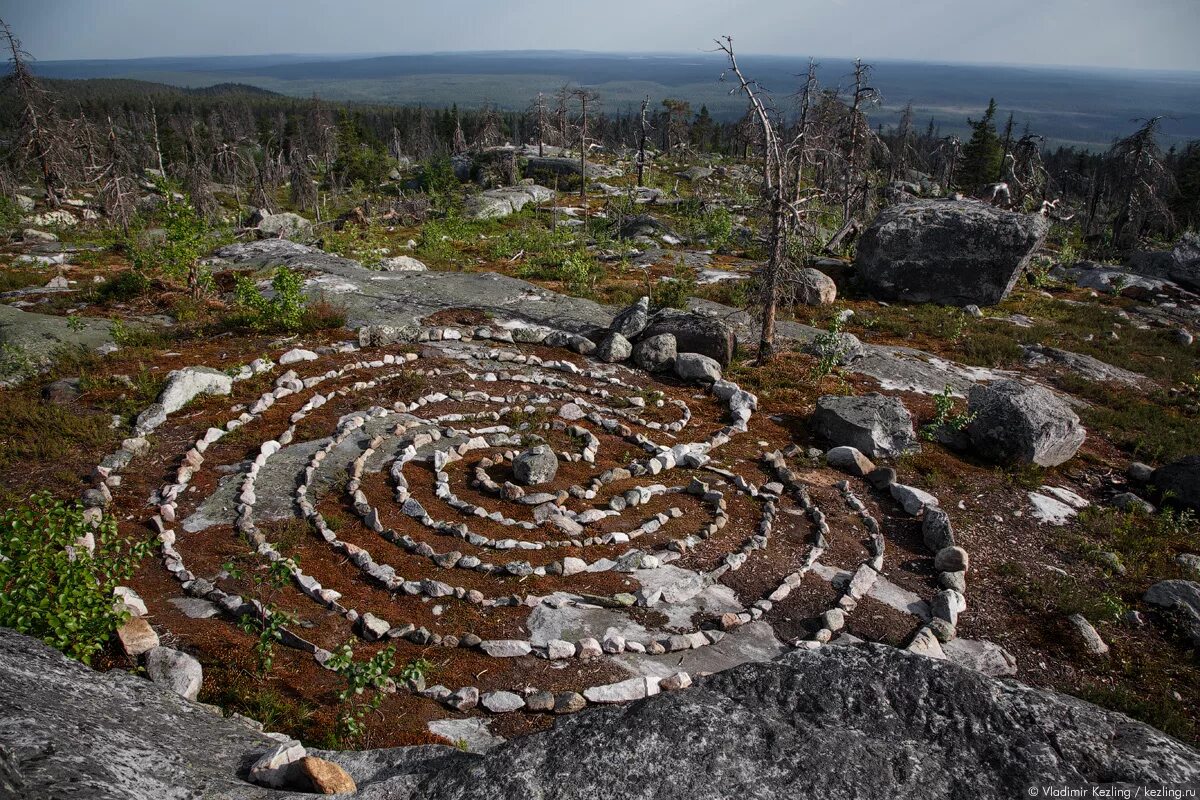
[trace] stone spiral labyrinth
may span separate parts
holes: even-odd
[[[304,624],[287,626],[283,644],[309,652],[323,666],[342,642],[355,639],[361,655],[385,642],[398,646],[400,660],[425,656],[448,668],[402,687],[458,710],[569,712],[593,703],[622,702],[690,685],[684,656],[696,674],[730,656],[771,658],[786,647],[817,647],[834,637],[886,568],[887,535],[848,480],[823,487],[821,503],[791,465],[799,447],[767,448],[755,434],[757,399],[729,381],[688,386],[578,355],[581,338],[560,332],[498,325],[423,329],[418,340],[369,349],[350,344],[258,360],[227,381],[235,404],[188,439],[174,459],[173,480],[150,492],[149,521],[160,535],[162,563],[189,596],[215,602],[228,621],[263,611],[246,587],[222,570],[229,553],[259,564],[282,563],[293,583],[280,605]],[[914,620],[913,647],[935,648],[965,606],[960,570],[929,603],[899,589]],[[106,481],[146,450],[145,434],[172,430],[174,409],[157,405],[140,416],[137,434],[97,470]],[[925,540],[936,550],[954,544],[944,512],[927,510]],[[817,605],[787,606],[808,575],[833,587]],[[814,621],[805,632],[776,638],[770,626],[778,609]],[[225,394],[219,372],[184,369],[188,379]],[[832,530],[832,501],[850,530]],[[733,588],[732,579],[744,570],[756,577]]]

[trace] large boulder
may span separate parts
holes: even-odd
[[[679,353],[675,361],[675,370],[678,377],[685,381],[708,384],[721,380],[722,375],[719,363],[715,360],[704,355],[696,353]]]
[[[311,239],[313,234],[313,226],[311,222],[298,214],[287,212],[272,214],[266,213],[260,210],[251,217],[251,225],[261,239],[284,239],[300,241]]]
[[[1159,468],[1152,473],[1150,483],[1163,493],[1168,502],[1200,511],[1200,455],[1189,455],[1177,461]]]
[[[1168,279],[1194,290],[1200,290],[1200,233],[1188,232],[1182,235],[1171,251],[1133,251],[1127,259],[1127,266],[1137,274]]]
[[[1165,612],[1168,619],[1194,646],[1200,647],[1200,583],[1184,580],[1169,580],[1156,583],[1145,593],[1144,600],[1149,604]]]
[[[855,263],[859,279],[873,298],[938,303],[949,305],[996,305],[1006,297],[1050,227],[1046,217],[1007,211],[976,201],[918,200],[882,210],[859,241]]]
[[[644,330],[649,321],[649,304],[651,299],[647,296],[643,296],[635,303],[626,308],[614,316],[610,329],[627,338],[635,337]]]
[[[633,360],[638,367],[650,372],[662,371],[672,368],[677,357],[677,346],[675,338],[672,334],[659,334],[642,339],[636,344],[633,351]]]
[[[199,394],[228,395],[232,390],[232,379],[229,375],[209,367],[189,367],[169,372],[165,386],[157,400],[167,414],[175,413]]]
[[[986,460],[1005,465],[1030,464],[1051,467],[1064,463],[1074,456],[1086,438],[1086,432],[1074,411],[1061,399],[1046,387],[1012,380],[1004,380],[973,387],[969,395],[968,412],[972,419],[966,430],[971,445],[978,456]]]
[[[534,486],[548,483],[555,477],[558,466],[557,458],[552,448],[543,444],[528,449],[520,453],[514,458],[512,467],[514,476],[518,483],[527,486]]]
[[[919,448],[910,413],[898,398],[873,393],[863,396],[824,396],[819,398],[811,422],[816,432],[834,445],[852,447],[869,457],[894,457]]]
[[[731,363],[736,347],[736,338],[733,329],[720,318],[696,312],[690,312],[673,309],[663,309],[654,314],[639,336],[639,341],[663,334],[670,334],[675,337],[677,351],[698,353],[714,359],[723,369]]]
[[[811,268],[803,268],[798,272],[791,287],[796,303],[811,306],[821,306],[834,304],[837,296],[837,287],[833,279],[818,270]]]
[[[490,189],[468,199],[466,204],[468,216],[474,219],[492,219],[504,217],[520,211],[529,203],[540,204],[551,200],[554,196],[553,190],[534,184],[524,184],[522,185]]]
[[[568,800],[601,796],[674,800],[787,797],[1009,798],[1027,795],[1030,786],[1070,783],[1177,784],[1200,780],[1200,752],[1144,724],[1086,702],[881,645],[847,645],[795,651],[771,662],[746,664],[696,682],[692,688],[559,719],[553,730],[527,735],[481,756],[437,745],[356,752],[307,751],[340,766],[357,785],[360,800],[413,797],[429,800],[538,798]],[[0,780],[10,796],[34,799],[84,797],[94,800],[169,800],[186,797],[220,797],[226,800],[268,800],[285,795],[245,782],[248,768],[281,744],[237,720],[211,713],[120,669],[98,674],[33,639],[0,628]],[[653,735],[629,735],[652,727]]]

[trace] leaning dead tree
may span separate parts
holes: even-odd
[[[36,165],[48,205],[58,208],[64,197],[71,168],[73,152],[68,127],[57,116],[53,100],[27,66],[32,57],[25,51],[7,23],[0,19],[0,31],[6,39],[10,55],[10,73],[5,80],[15,93],[19,110],[18,133],[19,148],[24,157]]]
[[[822,194],[819,190],[798,185],[802,180],[798,166],[805,153],[805,131],[801,130],[789,141],[781,136],[783,125],[767,91],[743,74],[736,58],[731,36],[716,40],[717,47],[728,57],[729,69],[738,84],[730,93],[745,95],[749,106],[749,116],[757,125],[761,136],[762,162],[761,196],[768,218],[768,260],[760,275],[758,284],[761,324],[757,363],[762,364],[771,359],[775,351],[775,330],[778,307],[785,294],[794,272],[802,266],[789,247],[794,235],[808,230],[806,206]]]
[[[539,92],[526,114],[533,123],[538,149],[538,157],[544,156],[544,145],[546,140],[552,137],[553,132],[549,125],[549,112],[545,96],[542,92]]]
[[[1158,127],[1162,117],[1156,117],[1145,121],[1135,133],[1115,143],[1106,155],[1106,167],[1109,174],[1108,184],[1111,194],[1111,203],[1117,212],[1112,221],[1112,244],[1119,249],[1133,244],[1149,225],[1156,222],[1168,228],[1173,220],[1167,201],[1174,188],[1174,179],[1157,141]]]

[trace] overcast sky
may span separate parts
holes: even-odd
[[[743,52],[826,56],[1200,70],[1200,0],[685,0],[335,0],[0,0],[0,12],[34,56],[43,60],[189,55],[233,55],[283,53],[389,53],[461,50],[560,49],[679,52],[708,49],[714,36],[730,34]]]

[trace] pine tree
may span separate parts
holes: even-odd
[[[972,130],[972,136],[963,149],[963,163],[958,173],[957,184],[969,192],[994,181],[1002,168],[1003,146],[995,126],[996,102],[992,99],[983,117],[978,121],[968,119],[968,123]]]

